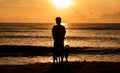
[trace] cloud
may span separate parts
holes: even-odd
[[[79,17],[80,18],[89,18],[87,16],[79,11],[75,11],[75,16]]]
[[[120,12],[116,12],[118,13],[110,14],[104,14],[100,17],[103,18],[113,18],[111,19],[115,18],[119,18],[120,20]]]
[[[120,23],[120,12],[116,12],[118,13],[110,14],[104,14],[98,19],[102,22],[109,22]]]
[[[49,7],[50,3],[48,0],[47,1],[45,0],[0,0],[0,5],[3,6],[7,6],[11,7],[11,6],[24,7],[40,7],[38,8],[45,7]]]
[[[6,0],[0,0],[0,2],[3,2],[1,3],[8,1]]]

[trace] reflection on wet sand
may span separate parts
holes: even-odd
[[[52,64],[53,59],[52,61],[52,56],[34,56],[32,57],[1,57],[0,60],[0,65],[19,65],[24,64],[39,63],[47,63],[51,62]],[[109,55],[96,55],[84,54],[81,54],[77,55],[70,55],[68,59],[70,63],[71,62],[79,61],[80,62],[85,61],[88,62],[86,61],[90,62],[94,61],[109,62],[120,62],[120,60],[119,55],[111,55],[113,54]]]

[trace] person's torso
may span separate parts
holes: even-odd
[[[53,35],[55,39],[64,39],[65,33],[66,33],[65,28],[64,26],[60,25],[59,26],[57,25],[53,27]]]

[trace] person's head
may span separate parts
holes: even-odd
[[[60,25],[61,21],[61,17],[56,17],[56,21],[57,25]]]

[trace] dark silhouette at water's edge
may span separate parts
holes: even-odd
[[[66,30],[65,26],[61,25],[62,20],[61,17],[56,17],[55,19],[56,23],[57,24],[53,26],[52,30],[52,34],[54,41],[53,55],[53,63],[57,62],[59,58],[59,62],[63,62],[64,52],[64,42],[65,38]],[[67,60],[66,59],[66,61],[67,61]]]
[[[52,51],[53,47],[48,47],[34,46],[24,46],[10,45],[1,45],[0,48],[0,57],[7,56],[52,56]],[[69,49],[69,53],[72,54],[84,54],[82,53],[87,54],[120,54],[120,48],[107,48],[93,47],[70,47]]]

